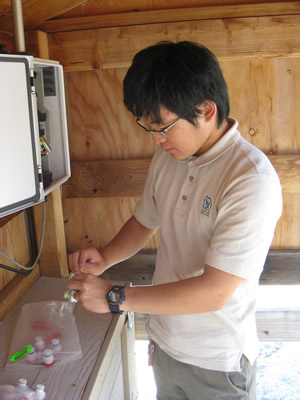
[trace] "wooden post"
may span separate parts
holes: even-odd
[[[61,197],[61,192],[60,188],[58,188],[48,195],[46,205],[46,215],[45,234],[43,248],[40,259],[40,267],[41,275],[56,277],[65,277],[69,274],[67,258],[66,242],[65,235],[62,204]],[[47,33],[40,31],[33,31],[28,33],[27,38],[27,47],[29,51],[33,52],[36,57],[45,59],[49,59],[49,51]],[[43,213],[42,209],[42,205],[38,205],[33,208],[37,235],[38,241],[41,235]]]
[[[44,32],[37,30],[33,31],[31,31],[26,33],[26,46],[27,50],[33,53],[35,57],[45,59],[49,59],[48,34]]]
[[[65,277],[69,275],[65,234],[63,216],[61,193],[60,188],[56,188],[52,193],[47,196],[46,207],[46,218],[44,240],[43,249],[39,260],[41,275],[56,277]],[[33,207],[37,237],[38,241],[41,236],[43,213],[43,206],[40,204]]]

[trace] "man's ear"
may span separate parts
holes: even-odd
[[[212,101],[208,100],[205,100],[199,107],[200,111],[201,109],[201,113],[202,117],[204,117],[206,121],[207,122],[211,121],[217,114],[217,108],[216,104]]]

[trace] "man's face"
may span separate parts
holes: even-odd
[[[189,122],[183,119],[179,119],[178,115],[174,114],[163,107],[160,107],[160,113],[162,122],[160,123],[153,121],[151,117],[145,118],[141,118],[140,122],[148,129],[160,130],[176,121],[178,121],[165,134],[165,138],[164,136],[151,133],[154,142],[159,145],[176,160],[183,160],[193,155],[199,155],[204,152],[212,145],[215,127],[215,123],[207,122],[204,116],[200,115],[198,119],[198,123],[196,127]]]

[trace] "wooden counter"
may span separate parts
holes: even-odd
[[[48,400],[119,400],[136,399],[134,364],[134,325],[130,315],[113,316],[109,313],[105,314],[98,314],[87,311],[80,304],[76,304],[74,313],[79,335],[83,358],[66,364],[40,369],[18,366],[14,368],[5,368],[6,363],[15,326],[21,309],[24,304],[49,300],[62,301],[67,282],[66,279],[57,278],[41,277],[17,305],[0,324],[0,336],[1,340],[0,357],[0,384],[9,384],[16,385],[19,378],[26,378],[30,387],[34,388],[37,383],[45,385]]]

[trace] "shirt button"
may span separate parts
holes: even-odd
[[[182,200],[185,200],[183,201],[187,200],[187,196],[183,195],[182,198]]]
[[[194,177],[193,176],[189,176],[189,180],[192,181],[193,181]]]

